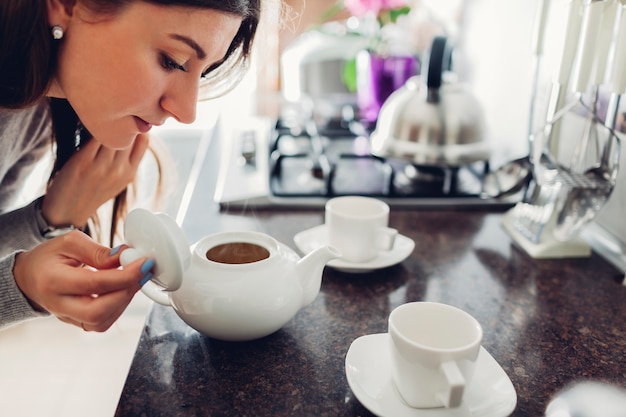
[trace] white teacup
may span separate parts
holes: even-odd
[[[343,260],[355,263],[366,262],[375,258],[382,251],[390,251],[393,247],[398,230],[388,227],[389,207],[385,202],[374,198],[358,196],[343,196],[328,200],[325,206],[325,222],[328,233],[328,243],[341,251]]]
[[[473,376],[475,364],[481,345],[483,331],[477,320],[462,310],[445,304],[430,302],[413,302],[399,306],[391,312],[388,323],[391,347],[392,379],[400,395],[408,405],[415,408],[458,407],[461,403],[465,389]]]

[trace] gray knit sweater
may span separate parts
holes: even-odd
[[[15,256],[19,251],[28,250],[45,240],[40,234],[35,215],[34,202],[20,208],[16,208],[17,197],[26,185],[25,181],[35,165],[47,152],[51,152],[50,140],[51,126],[47,100],[40,104],[26,110],[12,110],[0,109],[0,329],[9,325],[32,318],[49,315],[34,310],[15,283],[13,272]]]

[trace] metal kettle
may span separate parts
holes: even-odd
[[[450,57],[446,37],[439,36],[433,39],[428,62],[426,85],[422,85],[421,78],[417,76],[410,78],[403,87],[391,94],[382,106],[375,129],[371,136],[371,148],[374,155],[385,157],[395,157],[407,160],[415,165],[454,167],[465,165],[479,161],[486,161],[490,158],[491,150],[484,138],[484,116],[482,108],[476,97],[459,83],[443,83],[444,68]]]

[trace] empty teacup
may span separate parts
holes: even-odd
[[[391,312],[388,323],[391,347],[392,380],[401,396],[408,405],[415,408],[458,407],[461,403],[464,392],[473,375],[476,360],[479,354],[483,332],[479,322],[469,314],[453,306],[431,302],[413,302],[399,306]]]
[[[344,260],[355,263],[366,262],[373,259],[382,251],[390,251],[393,247],[395,238],[398,230],[388,227],[389,211],[389,206],[383,201],[373,198],[358,196],[344,196],[328,200],[325,206],[325,223],[328,235],[328,243],[340,251]]]

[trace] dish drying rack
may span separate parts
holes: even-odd
[[[544,0],[540,2],[535,41],[535,82],[531,104],[531,121],[529,131],[529,159],[532,175],[523,199],[504,215],[502,224],[513,240],[533,258],[589,257],[591,253],[591,247],[578,236],[584,226],[590,223],[608,200],[613,190],[619,168],[620,140],[613,130],[619,107],[620,98],[626,87],[626,2],[616,0],[570,0],[561,60],[552,89],[545,124],[537,133],[532,131],[533,106],[536,96],[538,72],[549,0]],[[561,139],[563,116],[580,107],[586,115],[583,133],[574,148],[569,167],[559,164],[554,156],[558,154],[558,146]],[[597,114],[598,93],[611,56],[612,60],[606,85],[610,88],[611,97],[605,122]],[[591,85],[591,104],[586,104],[583,97]],[[568,86],[575,94],[575,98],[568,101]]]

